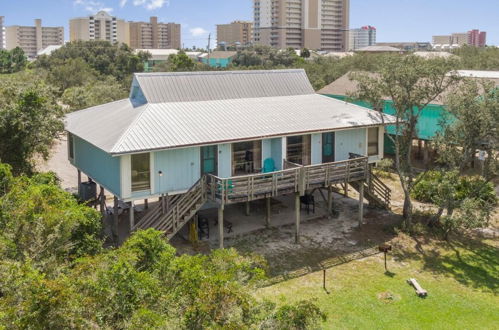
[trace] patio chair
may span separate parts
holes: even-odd
[[[308,215],[309,213],[310,215],[310,206],[311,204],[313,208],[313,212],[315,215],[315,199],[313,195],[314,194],[310,194],[306,193],[305,195],[300,197],[300,211],[301,209],[302,204],[304,204]]]
[[[270,158],[266,158],[268,159],[265,159],[263,164],[262,173],[267,173],[274,172],[278,169],[275,166],[274,159]]]

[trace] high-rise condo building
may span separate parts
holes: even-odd
[[[464,45],[479,47],[486,47],[486,32],[475,29],[470,31],[461,33],[454,33],[450,35],[443,35],[433,36],[432,41],[433,47],[437,49],[446,49],[460,47]]]
[[[280,48],[286,48],[291,47],[296,49],[305,48],[329,51],[345,51],[348,47],[349,13],[349,0],[254,0],[254,40],[256,44],[262,44]]]
[[[372,26],[364,26],[357,29],[351,29],[349,32],[349,45],[348,50],[357,50],[365,47],[372,46],[376,45],[376,28]]]
[[[477,29],[475,29],[468,32],[468,44],[472,46],[479,47],[485,47],[486,45],[486,32],[484,31],[480,31]]]
[[[150,17],[150,22],[129,22],[130,28],[130,47],[137,49],[177,49],[181,48],[181,25],[174,23],[158,23],[157,17]]]
[[[253,23],[246,21],[235,21],[229,24],[221,24],[217,25],[217,40],[218,46],[225,45],[230,46],[238,44],[243,45],[247,45],[251,43],[253,39]]]
[[[19,47],[24,51],[27,57],[32,59],[36,57],[38,51],[52,45],[64,45],[64,27],[42,27],[42,23],[41,19],[35,19],[35,26],[9,26],[5,28],[5,43],[6,49],[10,50]]]
[[[96,14],[88,17],[77,18],[71,19],[69,23],[70,33],[70,41],[74,41],[81,40],[85,41],[92,40],[105,40],[114,43],[124,43],[129,44],[130,38],[129,23],[121,19],[111,16],[106,11],[100,11]]]

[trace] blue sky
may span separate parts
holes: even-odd
[[[5,25],[32,25],[35,18],[41,18],[45,26],[64,26],[68,36],[68,20],[73,17],[86,16],[100,9],[112,9],[111,14],[127,20],[148,20],[150,16],[158,16],[160,21],[181,23],[183,42],[186,47],[199,46],[206,47],[209,31],[214,38],[217,23],[225,23],[237,19],[252,19],[252,0],[50,0],[0,0],[0,16],[5,16]],[[471,1],[457,0],[351,0],[351,27],[359,27],[363,25],[372,25],[378,28],[378,41],[431,41],[432,34],[445,34],[453,32],[461,32],[476,28],[488,31],[488,44],[499,45],[499,0],[475,0]]]

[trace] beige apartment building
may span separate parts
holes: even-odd
[[[64,45],[64,27],[42,27],[42,23],[41,19],[35,19],[35,26],[9,26],[5,28],[5,43],[6,49],[10,50],[19,47],[23,50],[28,58],[32,59],[36,57],[38,51],[52,45]]]
[[[174,23],[158,23],[157,17],[152,17],[150,17],[150,22],[129,22],[130,30],[130,46],[135,49],[181,49],[181,25]]]
[[[129,23],[124,20],[111,16],[106,11],[101,11],[94,15],[87,17],[77,18],[71,19],[69,23],[70,33],[70,41],[74,41],[81,40],[85,41],[92,40],[105,40],[114,43],[123,43],[130,44],[130,34]]]
[[[253,40],[253,22],[245,21],[235,21],[229,24],[221,24],[217,25],[217,42],[218,46],[224,45],[231,46],[236,44],[245,45],[250,44]]]
[[[315,50],[336,51],[344,51],[348,49],[348,38],[349,22],[350,0],[254,0],[254,42],[279,48],[291,48],[300,49],[304,47]]]

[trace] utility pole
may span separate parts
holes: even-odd
[[[208,53],[207,60],[207,64],[210,65],[210,59],[211,43],[211,32],[208,37],[208,50],[207,48]]]

